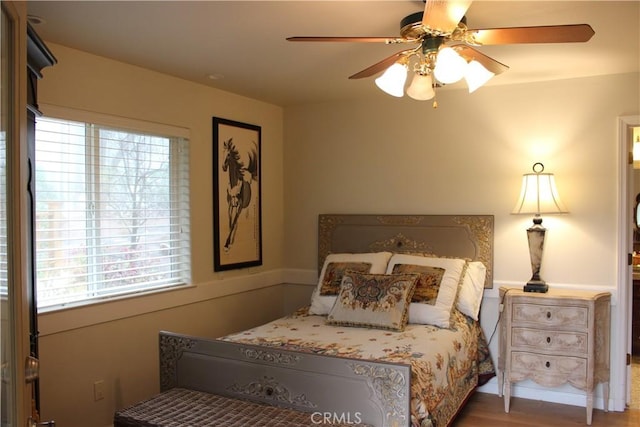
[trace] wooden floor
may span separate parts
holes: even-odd
[[[504,399],[492,394],[477,392],[470,399],[452,425],[458,427],[501,427],[505,426],[534,427],[548,426],[561,427],[586,425],[586,409],[582,407],[517,398],[511,398],[510,413],[504,413]],[[594,408],[592,426],[613,427],[640,427],[640,410],[635,409],[622,412],[605,412]]]

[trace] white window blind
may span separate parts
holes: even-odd
[[[188,142],[186,138],[154,134],[87,123],[41,117],[36,120],[36,238],[37,302],[39,308],[54,308],[190,283],[189,193]]]

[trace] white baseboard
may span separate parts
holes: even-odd
[[[524,385],[513,384],[511,396],[521,398],[575,406],[586,407],[586,394],[577,389],[572,389],[571,391],[565,390],[561,387],[557,389],[551,389],[547,388],[541,389]],[[498,395],[498,383],[495,377],[486,384],[478,388],[479,392]],[[598,386],[594,395],[594,409],[604,410],[603,399],[601,392],[601,386]],[[610,397],[609,402],[609,411],[624,411],[624,409],[618,409],[614,401]]]

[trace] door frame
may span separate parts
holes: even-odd
[[[31,404],[32,388],[25,380],[25,362],[30,353],[29,324],[30,309],[27,294],[29,280],[28,257],[28,225],[24,220],[29,206],[25,189],[28,176],[27,165],[27,10],[26,2],[2,0],[2,7],[12,21],[13,37],[13,95],[11,101],[11,138],[8,142],[7,162],[8,166],[7,187],[7,200],[9,205],[7,211],[8,254],[10,261],[8,266],[9,284],[13,293],[12,309],[14,332],[12,377],[15,381],[16,426],[26,426],[31,413]]]
[[[618,142],[618,195],[618,235],[617,310],[615,322],[612,324],[613,330],[626,331],[617,344],[612,354],[624,356],[631,353],[632,300],[629,296],[632,288],[632,269],[628,261],[628,256],[633,250],[632,228],[631,226],[633,219],[631,202],[634,198],[633,192],[633,169],[629,162],[632,145],[631,128],[640,126],[640,115],[618,116],[617,132]],[[614,411],[624,411],[626,406],[630,402],[631,382],[631,367],[621,360],[620,363],[612,363],[612,371],[611,380]]]

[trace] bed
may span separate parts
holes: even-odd
[[[163,332],[160,337],[161,390],[181,387],[293,409],[309,414],[309,425],[334,422],[350,425],[438,427],[451,425],[456,415],[476,388],[494,375],[494,368],[478,318],[482,291],[492,286],[493,258],[493,215],[340,215],[319,215],[318,230],[318,257],[319,279],[309,305],[289,315],[258,327],[211,340]]]

